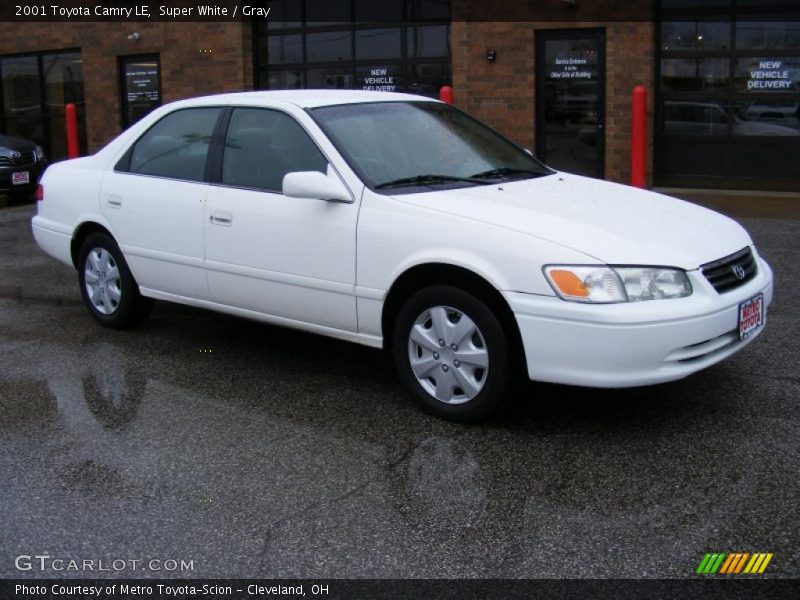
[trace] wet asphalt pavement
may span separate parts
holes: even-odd
[[[489,424],[464,427],[421,414],[402,392],[389,361],[381,352],[342,342],[161,302],[139,330],[118,333],[96,326],[82,305],[74,271],[45,256],[34,244],[28,224],[34,207],[24,206],[0,211],[0,577],[78,576],[82,573],[15,569],[17,555],[47,554],[58,559],[194,561],[190,572],[121,571],[124,576],[245,577],[688,577],[707,551],[775,552],[768,576],[799,577],[800,325],[793,292],[800,277],[800,222],[746,220],[745,224],[776,272],[777,287],[767,329],[749,348],[723,363],[680,382],[635,390],[607,391],[530,384],[517,391],[514,405]]]

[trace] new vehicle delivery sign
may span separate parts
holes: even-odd
[[[792,73],[792,69],[786,67],[783,60],[763,60],[758,62],[758,68],[752,68],[749,72],[749,78],[747,82],[747,90],[783,90],[788,91],[793,88]]]

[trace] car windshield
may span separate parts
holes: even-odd
[[[545,176],[554,173],[524,150],[463,112],[441,103],[408,101],[349,104],[316,108],[309,112],[368,186],[377,190],[388,190],[392,193],[417,192],[422,189],[439,189],[479,185]]]

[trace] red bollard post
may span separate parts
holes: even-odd
[[[640,188],[646,188],[647,148],[647,90],[643,85],[638,85],[633,89],[632,98],[631,145],[631,185]]]
[[[448,85],[445,85],[440,88],[439,99],[449,105],[453,105],[454,101],[454,91],[452,87]]]
[[[75,104],[70,103],[65,106],[66,131],[67,145],[67,154],[70,159],[79,157],[80,152],[79,147],[79,138],[77,114],[77,108]]]

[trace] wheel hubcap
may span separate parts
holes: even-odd
[[[412,371],[423,389],[433,397],[445,404],[461,404],[471,400],[481,392],[487,379],[489,364],[489,356],[483,336],[475,323],[464,313],[451,307],[437,306],[424,311],[416,320],[412,326],[408,341],[409,358]]]
[[[102,314],[107,315],[113,314],[118,308],[121,298],[121,281],[119,269],[112,255],[105,248],[93,248],[89,253],[85,265],[84,278],[86,290],[90,301],[95,310]]]

